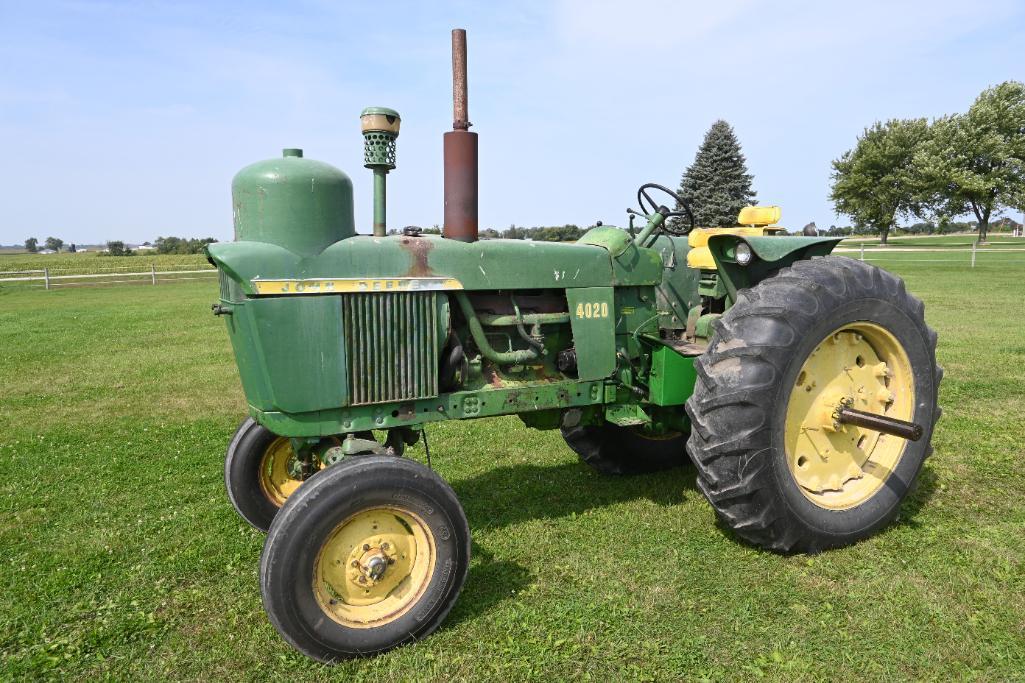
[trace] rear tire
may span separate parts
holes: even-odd
[[[678,433],[661,437],[646,436],[641,432],[610,424],[599,425],[583,425],[570,428],[562,427],[561,433],[568,446],[575,452],[583,462],[602,474],[616,476],[648,473],[665,470],[688,463],[686,449],[687,435]]]
[[[929,452],[934,423],[940,416],[936,394],[942,373],[935,360],[936,333],[925,324],[923,302],[907,293],[903,281],[886,271],[848,258],[832,256],[799,262],[739,294],[736,303],[715,325],[708,352],[694,363],[699,378],[687,406],[692,425],[688,448],[698,472],[697,484],[723,521],[741,538],[770,550],[811,552],[846,545],[868,537],[895,517]],[[904,442],[896,437],[861,432],[851,426],[833,425],[828,408],[841,390],[866,406],[922,425],[925,433],[918,442]]]
[[[466,517],[453,490],[433,471],[414,461],[388,456],[370,455],[347,459],[314,475],[286,502],[272,524],[261,555],[260,574],[264,606],[272,624],[288,643],[307,656],[329,664],[342,659],[375,654],[425,637],[438,628],[454,604],[466,578],[470,557],[470,533]]]

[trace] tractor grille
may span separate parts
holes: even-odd
[[[244,301],[244,296],[237,282],[231,278],[222,270],[218,268],[220,291],[220,299],[225,302],[229,302],[238,303]]]
[[[348,377],[351,405],[402,401],[433,397],[438,395],[438,317],[437,296],[436,292],[402,292],[398,293],[355,293],[342,296],[344,334],[348,361]]]

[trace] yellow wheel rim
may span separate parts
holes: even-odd
[[[297,475],[299,470],[297,460],[288,438],[280,437],[270,443],[261,458],[259,482],[264,495],[277,507],[281,507],[290,495],[294,493],[303,482]],[[322,466],[318,459],[317,464],[318,469]]]
[[[838,510],[855,507],[870,499],[881,487],[897,466],[906,449],[907,442],[901,438],[837,422],[834,415],[844,401],[856,409],[911,421],[915,404],[913,374],[907,353],[897,339],[881,326],[866,321],[843,326],[827,336],[811,353],[800,369],[788,399],[785,429],[785,453],[790,471],[805,496],[819,507]]]
[[[433,534],[420,517],[409,511],[393,507],[381,507],[367,510],[349,517],[333,530],[317,555],[314,567],[314,592],[319,605],[326,614],[342,625],[355,628],[379,627],[401,617],[420,599],[429,584],[436,560],[436,549]]]

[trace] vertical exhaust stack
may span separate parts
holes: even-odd
[[[466,242],[478,241],[478,147],[477,134],[469,131],[471,124],[468,118],[467,64],[466,33],[464,29],[453,29],[452,35],[453,92],[454,110],[453,130],[444,134],[444,221],[443,234],[445,238]]]

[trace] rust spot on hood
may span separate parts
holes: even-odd
[[[401,248],[409,253],[412,258],[411,266],[406,275],[412,277],[421,277],[434,276],[435,274],[428,265],[428,255],[433,246],[430,240],[418,237],[405,237],[400,240],[400,244]]]

